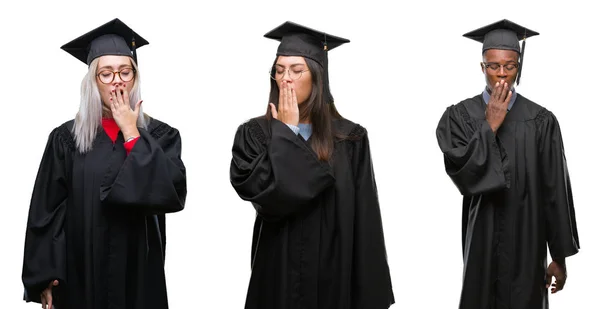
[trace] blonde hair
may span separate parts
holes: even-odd
[[[103,105],[97,84],[96,77],[99,58],[95,58],[91,63],[87,73],[82,80],[80,93],[81,93],[80,105],[79,110],[75,118],[72,130],[77,150],[81,153],[86,153],[91,150],[98,131],[101,127],[103,109]],[[131,108],[135,108],[135,104],[140,100],[141,96],[140,83],[141,85],[140,73],[135,62],[132,58],[131,63],[136,70],[135,81],[129,96]],[[140,105],[140,111],[136,126],[146,129],[148,120],[144,114]]]

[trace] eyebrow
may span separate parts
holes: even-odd
[[[291,64],[290,67],[292,67],[300,65],[305,65],[302,63],[294,63],[296,64]],[[276,64],[276,65],[281,67],[285,67],[284,65],[280,64]]]
[[[106,66],[105,66],[98,68],[98,72],[99,71],[103,69],[113,69],[113,67],[109,65],[108,65]],[[124,67],[133,67],[129,64],[123,64],[119,66],[118,69],[120,69]]]
[[[518,61],[511,60],[507,60],[506,62],[507,64],[512,63],[518,63]],[[500,64],[499,62],[488,61],[486,62],[483,63],[492,64]]]

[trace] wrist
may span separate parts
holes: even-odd
[[[491,121],[486,119],[488,124],[490,128],[493,132],[495,134],[498,129],[499,126],[497,126]]]
[[[127,140],[133,137],[134,138],[140,136],[140,134],[137,128],[135,127],[133,128],[129,128],[125,130],[122,130],[123,136],[125,140]]]
[[[289,124],[287,125],[292,125],[297,127],[299,123],[299,121],[297,120],[293,120],[295,121],[286,121],[283,123]]]

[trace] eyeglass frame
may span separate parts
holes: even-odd
[[[96,76],[100,81],[101,83],[105,84],[109,84],[113,82],[115,78],[116,75],[118,74],[120,80],[124,82],[128,82],[134,79],[137,72],[135,68],[131,67],[127,67],[117,71],[113,71],[106,69],[101,71],[96,74]],[[120,75],[123,70],[128,70],[128,69],[133,71],[134,75],[133,76],[130,80],[125,81]],[[111,72],[112,74],[112,78],[110,82],[107,82],[105,83],[99,75],[105,72]]]
[[[520,64],[518,63],[501,64],[494,62],[489,62],[491,63],[486,62],[482,62],[482,63],[486,69],[489,69],[493,71],[497,71],[501,69],[502,68],[507,71],[512,71],[515,69],[519,69]],[[496,69],[490,68],[491,65],[497,65],[500,66]],[[509,65],[516,66],[512,69],[507,69],[506,66],[511,66]]]
[[[272,72],[276,65],[272,66],[270,71],[269,72],[269,76],[274,80],[278,80],[276,81],[283,79],[285,76],[286,71],[291,80],[298,80],[303,76],[301,75],[305,72],[311,71],[308,69],[301,71],[300,72],[300,76],[296,79],[292,78],[291,74],[290,73],[290,68],[284,70],[283,74],[281,78],[277,79],[274,75],[275,74],[277,74],[276,70],[275,73],[273,74]]]

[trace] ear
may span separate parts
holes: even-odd
[[[485,74],[485,66],[484,62],[486,61],[486,56],[487,50],[482,53],[482,62],[481,60],[480,65],[482,72],[483,73]]]

